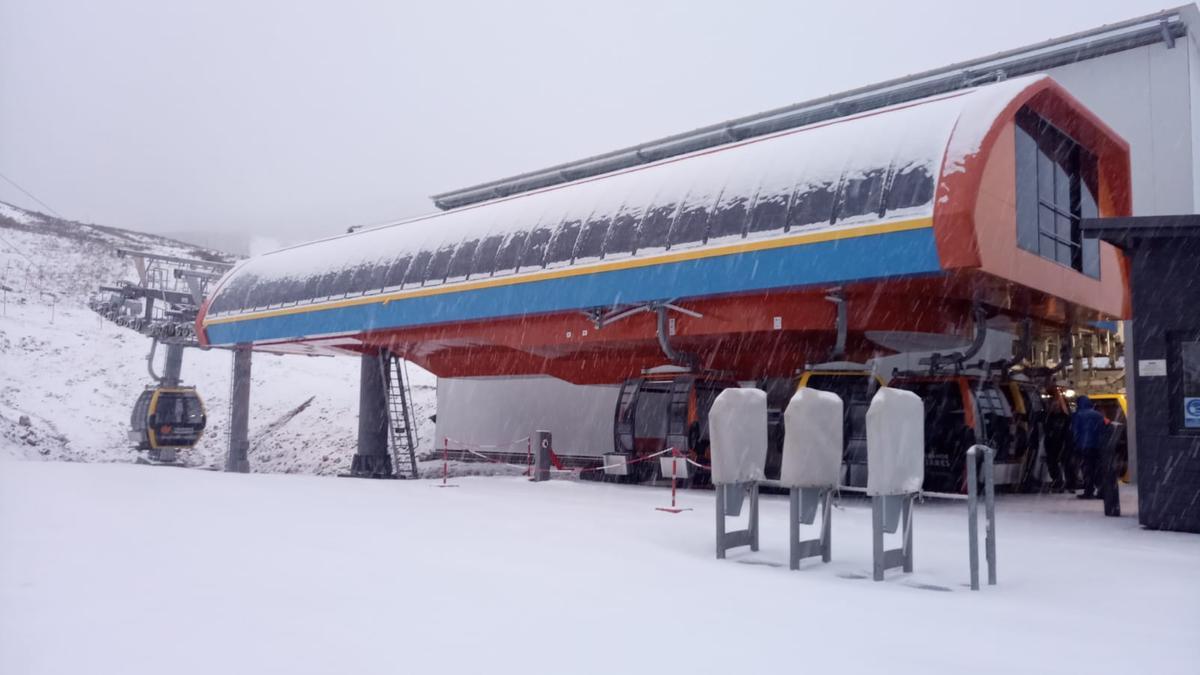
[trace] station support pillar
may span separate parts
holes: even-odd
[[[389,419],[385,362],[386,353],[381,351],[362,355],[360,367],[360,387],[357,449],[352,461],[350,472],[351,477],[374,478],[394,478],[389,446]]]
[[[238,346],[233,351],[232,382],[230,404],[230,426],[229,441],[225,466],[225,472],[249,473],[248,455],[249,445],[248,433],[251,378],[251,349],[247,346]]]

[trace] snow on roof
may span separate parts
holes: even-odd
[[[962,159],[974,153],[1002,110],[1019,92],[1045,76],[1030,76],[810,125],[570,183],[287,248],[250,259],[230,272],[213,296],[208,316],[217,316],[495,276],[521,274],[546,269],[728,243],[732,240],[769,238],[791,233],[830,230],[864,223],[930,217],[939,176],[962,170]]]

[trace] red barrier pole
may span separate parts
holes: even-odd
[[[671,448],[672,465],[671,490],[671,507],[657,507],[656,510],[674,513],[679,513],[686,510],[691,510],[677,507],[676,495],[677,489],[677,468],[680,455],[676,448]]]

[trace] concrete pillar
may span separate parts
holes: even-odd
[[[229,441],[224,471],[245,473],[249,472],[248,452],[249,448],[248,432],[251,379],[251,351],[249,346],[239,346],[233,350],[233,363],[230,408],[230,426]]]
[[[353,458],[350,473],[352,477],[377,478],[390,478],[394,476],[389,447],[389,419],[385,362],[386,352],[363,354],[360,364],[360,385],[357,451]]]

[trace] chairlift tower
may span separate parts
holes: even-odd
[[[146,453],[137,461],[156,464],[177,464],[177,451],[189,449],[199,441],[206,425],[206,413],[201,399],[195,388],[183,386],[181,374],[184,348],[200,346],[195,333],[195,320],[210,285],[233,265],[224,261],[177,257],[127,249],[117,249],[117,256],[131,259],[137,272],[137,282],[124,281],[98,288],[101,294],[89,306],[101,316],[120,325],[134,329],[152,340],[147,360],[147,371],[152,381],[140,395],[133,408],[129,435],[137,451]],[[156,354],[160,344],[165,348],[161,370],[156,370]]]

